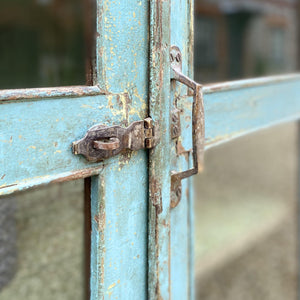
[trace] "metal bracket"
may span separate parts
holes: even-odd
[[[171,72],[171,80],[175,80],[180,82],[184,84],[193,90],[194,94],[193,99],[192,120],[193,142],[193,168],[189,169],[185,171],[181,172],[171,171],[171,207],[173,208],[177,206],[181,199],[182,189],[181,184],[181,180],[196,174],[203,169],[204,153],[205,131],[204,105],[203,103],[202,86],[183,74],[182,71],[182,57],[180,49],[176,46],[172,46],[170,50]]]
[[[89,162],[98,162],[117,155],[126,149],[134,150],[134,151],[142,149],[150,149],[156,146],[158,142],[158,138],[155,134],[156,129],[151,118],[147,118],[143,120],[134,122],[129,127],[125,128],[118,126],[114,126],[96,125],[89,129],[84,137],[81,139],[72,143],[73,153],[76,155],[82,154]]]

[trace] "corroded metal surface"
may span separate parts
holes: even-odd
[[[182,71],[182,55],[180,49],[176,46],[172,46],[170,51],[171,67],[171,78],[179,82],[184,84],[188,87],[192,89],[194,93],[193,102],[192,114],[193,148],[192,152],[193,160],[193,167],[187,170],[179,172],[172,171],[171,186],[171,206],[172,208],[176,207],[181,199],[181,180],[189,177],[198,173],[203,169],[204,159],[205,126],[204,108],[203,101],[202,86],[183,74]]]
[[[144,120],[134,122],[126,128],[118,126],[113,126],[97,125],[90,128],[86,134],[81,140],[72,143],[74,155],[83,155],[89,162],[98,162],[117,155],[125,150],[131,150],[135,151],[143,149],[149,149],[154,147],[158,141],[158,137],[154,137],[155,129],[151,118],[147,118]]]

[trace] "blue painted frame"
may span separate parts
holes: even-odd
[[[91,185],[91,258],[90,299],[194,299],[193,274],[193,209],[191,180],[184,180],[182,200],[176,208],[170,209],[170,171],[187,169],[191,164],[191,95],[183,85],[170,83],[169,47],[174,44],[181,48],[183,55],[183,72],[192,78],[193,44],[193,1],[166,0],[114,1],[101,0],[97,2],[97,38],[94,86],[70,87],[0,91],[0,196],[39,185],[92,176]],[[300,105],[298,88],[300,81],[299,74],[203,86],[206,120],[206,149],[239,136],[283,121],[299,119]],[[127,153],[100,163],[87,163],[83,157],[73,156],[70,143],[82,137],[93,124],[120,125],[126,126],[133,121],[143,119],[149,115],[159,124],[161,139],[157,147],[149,152],[143,151]],[[170,111],[174,106],[174,98],[179,98],[178,104],[184,112],[181,121],[183,130],[180,141],[183,148],[180,155],[176,154],[176,144],[170,137]]]

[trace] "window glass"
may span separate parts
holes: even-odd
[[[79,0],[0,0],[0,89],[59,86],[86,84],[85,73],[86,55],[84,29],[84,21],[83,14],[84,10],[83,1]]]
[[[291,0],[276,1],[272,0],[248,0],[244,1],[230,0],[195,0],[195,79],[202,83],[230,80],[292,72],[297,70],[298,47],[297,36],[297,21],[297,1]]]
[[[90,276],[84,272],[85,264],[84,221],[83,180],[48,186],[6,197],[0,197],[0,300],[20,299],[42,300],[62,299],[83,300],[85,291],[85,278]]]
[[[291,123],[255,133],[208,150],[205,159],[205,171],[194,178],[195,196],[195,267],[197,294],[196,299],[207,300],[242,300],[262,299],[266,300],[297,299],[297,289],[298,264],[297,239],[297,193],[298,179],[297,175],[298,159],[297,124]]]

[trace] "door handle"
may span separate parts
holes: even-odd
[[[192,155],[193,159],[193,167],[185,171],[181,172],[171,171],[171,207],[173,208],[177,206],[181,199],[182,188],[181,181],[182,179],[187,178],[200,172],[203,170],[204,156],[205,129],[204,105],[203,100],[202,85],[198,83],[186,76],[182,72],[182,57],[180,49],[176,46],[172,46],[170,50],[171,72],[171,80],[175,80],[185,85],[189,88],[193,90],[192,122],[192,133],[193,151]]]

